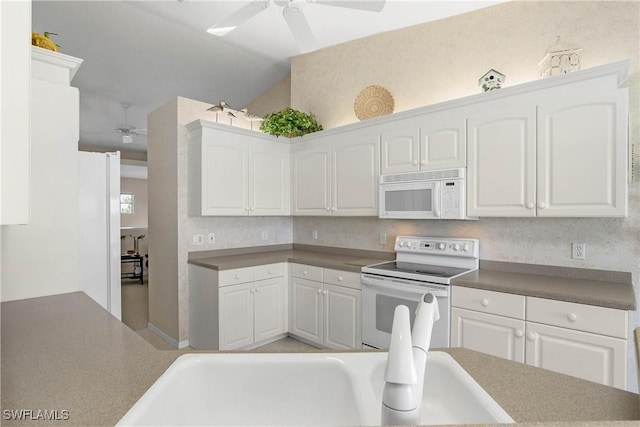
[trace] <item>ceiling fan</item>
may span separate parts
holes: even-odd
[[[125,144],[133,143],[133,137],[147,134],[147,129],[140,129],[128,124],[127,115],[128,110],[131,105],[128,103],[121,103],[122,108],[123,106],[125,120],[124,124],[121,124],[112,130],[112,133],[118,134],[122,136],[122,142]]]
[[[301,49],[305,52],[310,51],[316,48],[316,44],[314,36],[301,7],[298,4],[303,0],[253,0],[230,15],[218,22],[207,30],[208,33],[218,36],[223,36],[227,34],[243,23],[267,8],[272,2],[283,9],[282,12],[285,20],[290,30]],[[322,5],[343,7],[348,8],[375,12],[379,12],[383,9],[386,0],[304,0],[308,2]]]

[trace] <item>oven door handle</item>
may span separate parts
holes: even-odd
[[[449,296],[448,286],[424,285],[412,285],[409,283],[405,283],[411,286],[410,288],[405,287],[398,279],[390,279],[396,282],[390,285],[389,280],[374,278],[365,275],[360,279],[363,285],[375,286],[375,287],[399,291],[410,292],[417,295],[422,295],[428,292],[439,298],[448,298]]]

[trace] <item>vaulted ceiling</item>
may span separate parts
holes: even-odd
[[[84,60],[72,84],[80,89],[80,144],[114,149],[146,152],[146,137],[136,135],[132,144],[123,145],[121,136],[111,131],[126,121],[121,103],[129,103],[127,123],[138,128],[146,128],[146,117],[148,113],[176,96],[182,96],[214,104],[222,100],[237,108],[246,105],[290,72],[290,57],[381,32],[405,27],[462,13],[495,4],[501,1],[411,1],[387,0],[381,12],[376,12],[326,5],[303,0],[294,0],[306,17],[316,42],[312,49],[302,50],[299,41],[293,37],[282,14],[281,0],[270,2],[266,8],[223,37],[208,34],[205,30],[251,2],[247,1],[192,0],[138,1],[33,1],[33,31],[58,33],[52,37],[60,47],[61,52]]]

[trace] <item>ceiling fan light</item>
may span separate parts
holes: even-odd
[[[207,29],[207,33],[217,36],[224,36],[238,27],[234,26],[220,27],[219,28],[214,26]]]
[[[122,141],[124,144],[128,144],[133,143],[133,137],[130,135],[122,135]]]

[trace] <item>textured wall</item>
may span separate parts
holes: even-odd
[[[395,96],[396,112],[478,93],[477,79],[493,67],[507,75],[506,86],[538,79],[538,63],[558,35],[583,47],[582,69],[625,59],[631,59],[630,76],[624,84],[630,91],[630,141],[635,148],[634,165],[638,166],[640,126],[638,54],[640,50],[640,2],[510,2],[455,17],[381,34],[297,57],[292,59],[292,107],[307,111],[313,111],[326,129],[357,121],[353,109],[353,100],[360,90],[370,84],[379,84],[388,88]],[[479,238],[481,242],[480,259],[626,271],[632,272],[637,302],[640,307],[640,178],[637,173],[629,188],[629,217],[624,219],[588,219],[584,218],[548,219],[487,218],[476,221],[401,221],[372,218],[317,218],[295,217],[293,230],[294,242],[366,249],[392,250],[393,238],[398,234]],[[570,255],[573,240],[587,243],[586,261],[571,260]],[[633,346],[629,346],[629,388],[637,390],[636,361]],[[630,329],[640,325],[640,315],[638,311],[630,314]],[[379,245],[380,232],[388,235],[387,245]],[[319,240],[312,240],[312,229],[318,229]]]
[[[250,114],[262,117],[268,113],[278,111],[290,106],[291,104],[291,76],[288,75],[268,90],[246,106]]]

